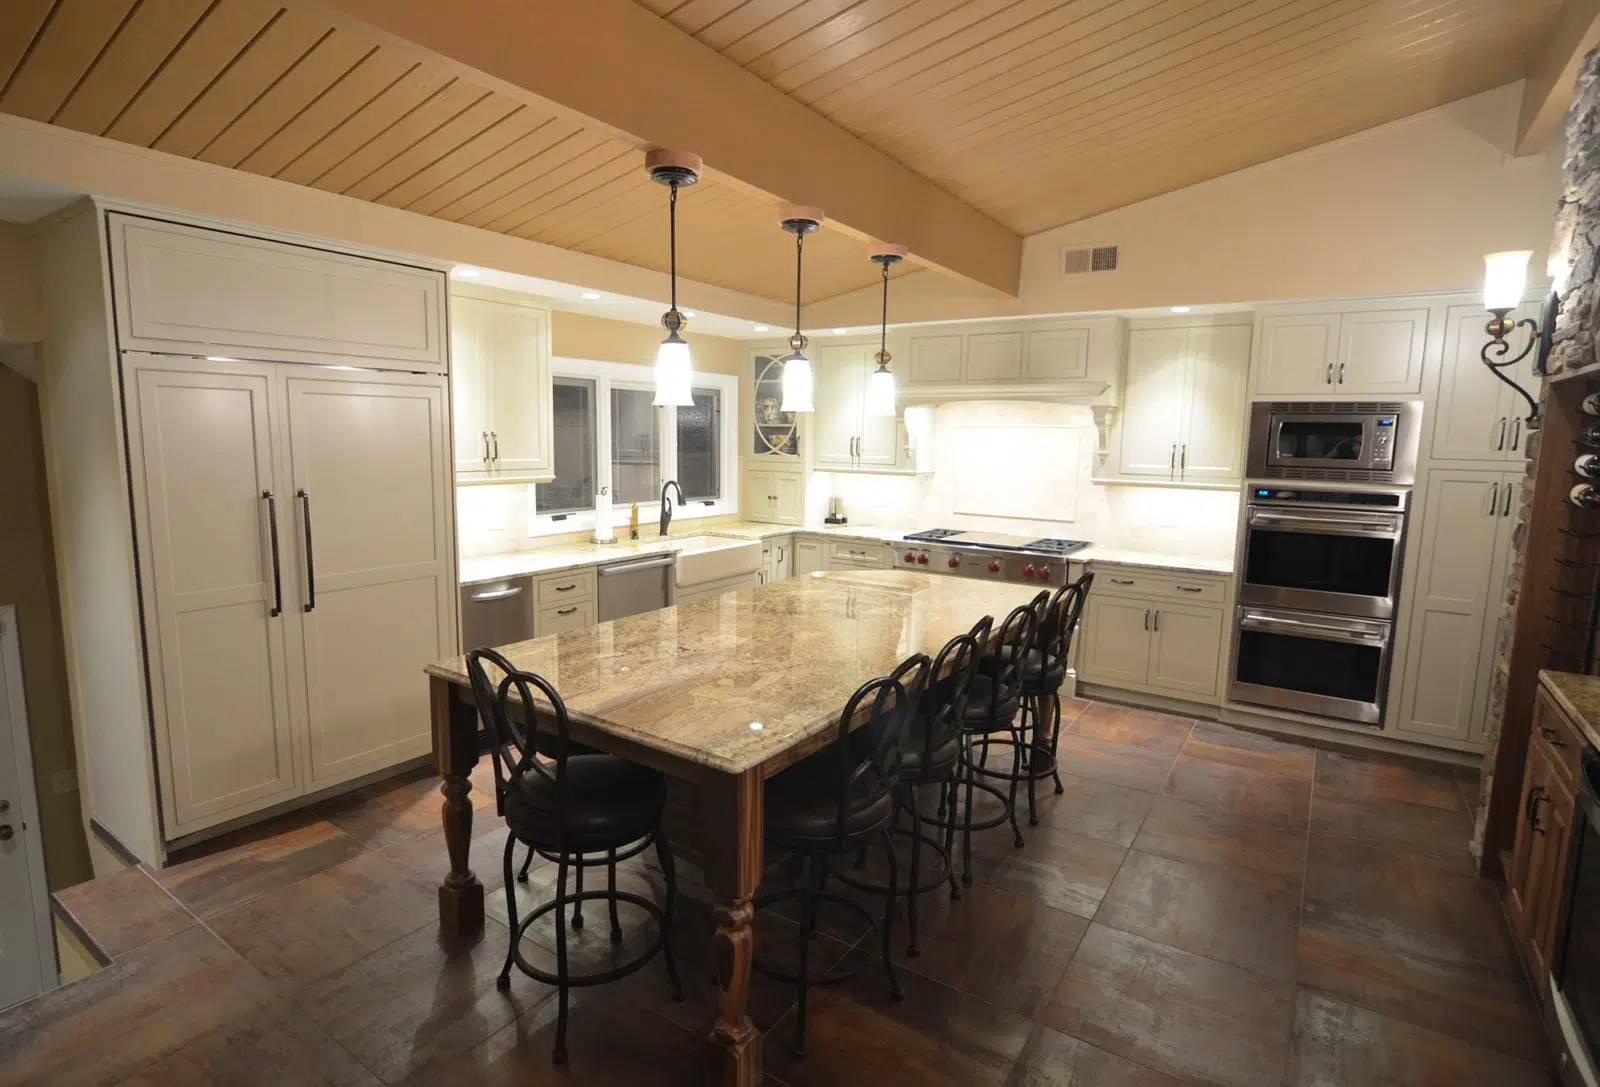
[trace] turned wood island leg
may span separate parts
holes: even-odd
[[[484,888],[470,867],[469,858],[473,817],[470,776],[478,760],[478,714],[465,688],[434,676],[430,681],[433,745],[437,768],[442,777],[442,821],[451,868],[438,890],[440,933],[453,937],[469,936],[482,929],[484,921]]]
[[[762,1074],[761,1036],[747,1012],[754,950],[754,895],[761,879],[763,860],[763,774],[758,767],[741,775],[719,775],[708,781],[703,791],[705,878],[715,898],[714,962],[720,994],[720,1010],[708,1040],[708,1083],[718,1087],[758,1087]]]

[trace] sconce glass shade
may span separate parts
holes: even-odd
[[[674,331],[660,344],[654,370],[655,386],[654,406],[689,407],[693,405],[691,386],[692,380],[692,365],[689,345]]]
[[[787,413],[809,413],[814,411],[814,380],[812,368],[808,359],[798,350],[782,360],[784,364],[780,410]]]
[[[896,413],[896,387],[893,375],[886,366],[880,365],[868,378],[864,396],[865,411],[869,416],[884,417],[893,417]]]
[[[1530,250],[1491,253],[1485,256],[1484,304],[1486,309],[1493,311],[1504,311],[1513,309],[1522,303],[1526,286],[1528,264],[1532,254]]]

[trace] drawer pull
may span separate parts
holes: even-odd
[[[478,592],[470,595],[469,600],[473,602],[484,602],[505,599],[517,596],[524,590],[518,585],[506,587]]]
[[[1134,579],[1124,579],[1112,578],[1110,579],[1113,584],[1124,585],[1126,586],[1135,584]]]
[[[1190,593],[1199,593],[1204,591],[1202,587],[1192,587],[1179,585],[1175,587],[1180,591]]]
[[[557,615],[569,615],[575,613],[577,609],[576,605],[561,609],[557,609]]]
[[[563,592],[570,591],[576,588],[576,584],[568,584],[554,587],[554,591],[559,592]]]
[[[1540,726],[1540,732],[1544,740],[1553,748],[1563,748],[1567,746],[1566,743],[1554,729],[1548,726]]]

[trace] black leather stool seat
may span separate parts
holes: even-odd
[[[1002,699],[997,707],[991,707],[994,697],[994,681],[988,676],[979,674],[972,679],[963,720],[964,726],[970,730],[989,731],[992,722],[993,729],[1007,728],[1018,712],[1020,699],[1016,697]]]
[[[962,748],[960,735],[953,735],[944,744],[928,753],[930,757],[927,766],[923,765],[925,736],[918,732],[914,732],[902,749],[902,779],[914,783],[929,781],[943,781],[954,767],[961,754]]]
[[[1066,671],[1065,663],[1061,659],[1037,649],[1032,649],[1026,655],[1020,668],[1023,693],[1027,696],[1053,692],[1060,689],[1064,682]]]
[[[535,772],[524,773],[505,799],[505,817],[509,828],[517,838],[540,849],[564,848],[570,852],[593,852],[619,847],[644,837],[659,826],[665,802],[665,781],[659,773],[608,754],[571,755],[566,762],[567,812],[564,838],[555,782]]]
[[[779,774],[767,783],[765,796],[764,833],[767,839],[789,848],[813,848],[836,845],[838,839],[840,798],[838,791],[837,756],[831,751],[824,751]],[[844,822],[844,846],[848,848],[878,833],[892,815],[894,803],[893,793],[878,789],[879,794],[860,806],[852,805]],[[863,793],[870,791],[863,782]]]

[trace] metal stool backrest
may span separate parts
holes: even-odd
[[[985,660],[992,684],[992,706],[997,707],[1003,703],[1020,697],[1023,675],[1023,665],[1028,653],[1033,647],[1039,630],[1040,618],[1034,602],[1014,608],[1002,624],[994,654]]]
[[[851,696],[840,716],[839,734],[833,746],[837,777],[838,808],[836,826],[836,843],[843,848],[845,828],[851,817],[875,805],[894,791],[899,782],[904,739],[927,684],[931,661],[925,654],[916,654],[899,664],[891,674],[866,682]],[[861,715],[864,706],[868,718],[854,730],[851,724]]]
[[[566,777],[569,742],[569,719],[563,699],[550,683],[536,674],[517,670],[504,656],[492,649],[474,649],[466,658],[476,706],[491,732],[498,812],[503,815],[507,792],[521,789],[523,777],[531,772],[554,786],[555,812],[564,826],[567,809]],[[547,718],[547,728],[540,730],[540,717]],[[541,697],[549,709],[544,710],[536,699]],[[500,678],[491,676],[491,666]]]
[[[1050,599],[1043,614],[1036,645],[1050,660],[1065,662],[1094,578],[1093,571],[1086,571],[1077,581],[1061,586]]]
[[[922,748],[920,765],[925,768],[933,766],[933,753],[955,742],[962,731],[969,694],[993,626],[993,616],[985,616],[967,633],[955,636],[940,651],[931,668],[916,724],[922,735],[913,737],[913,742],[920,742]]]

